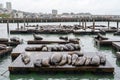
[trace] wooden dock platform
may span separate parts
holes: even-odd
[[[120,51],[120,42],[112,42],[112,46],[116,49],[118,50],[116,51]]]
[[[92,34],[95,35],[99,33],[105,35],[103,34],[107,34],[105,32],[98,30],[93,31],[91,30],[81,30],[79,31],[80,30],[72,32],[75,34],[84,35]]]
[[[55,41],[49,41],[37,40],[30,40],[26,42],[29,44],[51,44],[55,43],[60,44],[64,44],[71,43],[68,41],[59,40]],[[80,42],[76,41],[75,42],[71,42],[73,43],[78,44]]]
[[[12,41],[8,42],[0,42],[0,44],[4,44],[8,46],[17,46],[17,45],[21,43],[19,42],[15,42]]]
[[[3,56],[8,54],[11,53],[12,49],[12,47],[8,47],[4,50],[0,50],[0,57],[4,57]]]
[[[93,72],[100,72],[109,73],[113,73],[114,71],[114,67],[108,62],[110,61],[106,61],[106,64],[105,65],[93,66],[83,66],[77,67],[70,65],[67,64],[63,66],[58,66],[42,67],[34,67],[34,64],[33,63],[35,59],[45,58],[49,57],[54,53],[52,52],[27,52],[29,53],[25,53],[29,55],[31,60],[30,63],[29,62],[26,66],[23,62],[22,63],[21,56],[20,54],[18,58],[17,56],[17,60],[16,58],[9,67],[10,74],[16,73],[20,74],[21,73],[38,72],[43,73],[50,72],[54,73],[55,72],[80,72],[84,71],[84,72],[88,71]],[[95,53],[86,52],[85,54],[84,52],[84,55],[88,56],[92,56],[97,54]],[[68,54],[68,52],[63,52],[64,54]]]
[[[95,42],[101,45],[106,45],[107,46],[112,45],[112,42],[120,42],[120,39],[113,39],[103,40],[99,40],[95,39]]]

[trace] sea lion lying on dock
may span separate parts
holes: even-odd
[[[6,45],[2,44],[0,44],[0,50],[4,50],[8,47]]]
[[[65,36],[61,36],[58,38],[66,41],[68,40],[68,39],[67,35],[65,38]]]
[[[42,64],[42,59],[38,59],[34,62],[34,66],[37,67],[41,67],[42,66],[41,62]]]
[[[68,59],[67,60],[67,56],[68,55],[64,54],[63,53],[62,58],[59,64],[61,66],[66,64]]]
[[[91,59],[91,57],[86,57],[85,66],[86,66],[90,65]]]
[[[34,32],[33,36],[35,40],[42,40],[44,39],[40,36],[37,36]]]
[[[109,39],[103,36],[99,33],[98,34],[96,38],[95,36],[95,39],[102,40],[107,40]]]
[[[73,54],[72,57],[72,65],[74,65],[78,57],[78,55],[77,54]]]
[[[100,64],[100,57],[96,55],[97,56],[93,56],[91,60],[91,65],[95,66],[99,66]]]
[[[103,64],[103,66],[106,62],[106,55],[99,55],[100,59],[100,64]]]
[[[78,44],[80,39],[78,38],[69,38],[69,42],[75,43],[76,41]]]
[[[50,58],[43,58],[41,62],[41,66],[45,67],[49,67],[50,65],[49,60],[50,62]]]
[[[58,65],[62,58],[62,54],[60,53],[55,53],[51,55],[50,60],[50,64],[53,65]]]
[[[67,59],[68,62],[68,64],[69,66],[72,62],[72,56],[68,54],[67,57],[68,61]]]
[[[85,64],[86,58],[85,56],[81,57],[78,57],[75,63],[75,66],[83,66]]]
[[[27,54],[23,53],[21,54],[21,58],[25,65],[29,63],[30,62],[30,58]]]
[[[13,37],[9,39],[12,41],[15,42],[20,42],[20,39],[17,37]]]

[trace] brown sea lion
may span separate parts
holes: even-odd
[[[62,59],[59,64],[61,66],[66,64],[68,59],[67,60],[67,56],[68,55],[64,54],[62,55]]]
[[[86,60],[86,57],[82,56],[84,57],[80,57],[76,60],[75,65],[78,66],[83,66]]]
[[[91,57],[86,57],[85,66],[86,66],[90,65],[91,59]]]
[[[77,54],[73,54],[72,57],[72,65],[74,65],[78,57],[78,55]]]
[[[38,59],[34,62],[34,66],[37,67],[41,67],[42,66],[41,62],[42,64],[42,59]]]
[[[30,62],[30,58],[27,54],[23,53],[21,54],[21,58],[23,62],[25,65],[29,63]]]
[[[62,54],[60,53],[55,53],[51,55],[50,60],[51,65],[58,65],[62,58]]]
[[[44,67],[49,67],[50,65],[49,60],[50,62],[50,58],[43,58],[41,62],[41,65]]]
[[[72,56],[68,54],[67,57],[68,61],[67,59],[69,66],[72,62]]]
[[[91,65],[95,66],[99,66],[100,64],[100,57],[96,55],[97,56],[93,56],[91,60]]]
[[[104,55],[99,55],[100,59],[100,64],[105,64],[106,62],[106,56]]]

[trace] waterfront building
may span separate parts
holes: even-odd
[[[6,8],[10,13],[12,9],[12,6],[11,2],[6,2]]]
[[[58,13],[58,11],[56,10],[52,10],[52,15],[57,15]]]
[[[0,3],[0,9],[3,9],[3,5],[4,4]]]

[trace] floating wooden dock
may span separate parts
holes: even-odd
[[[107,45],[112,45],[112,42],[120,42],[120,38],[107,38],[109,39],[105,40],[94,39],[96,43],[100,45],[104,45],[109,46]]]
[[[11,74],[14,73],[18,73],[18,74],[22,73],[37,72],[43,73],[50,72],[52,73],[57,72],[83,72],[81,71],[87,72],[85,71],[96,72],[111,73],[115,72],[114,71],[114,67],[108,62],[110,61],[106,61],[106,64],[105,65],[95,66],[82,66],[78,67],[72,66],[67,64],[63,66],[58,66],[42,67],[34,67],[34,66],[33,62],[37,59],[45,58],[49,57],[54,53],[52,52],[29,52],[27,53],[26,51],[26,55],[27,54],[29,55],[31,60],[30,63],[29,62],[26,66],[22,61],[21,58],[21,55],[18,56],[17,59],[15,59],[9,67],[9,70]],[[86,56],[92,56],[97,54],[95,53],[93,53],[87,52],[83,54]],[[68,54],[68,52],[67,52],[63,52],[61,53]]]
[[[53,41],[49,41],[37,40],[30,40],[26,42],[29,44],[51,44],[55,43],[62,44],[71,43],[68,41],[61,40]],[[80,42],[78,41],[74,41],[76,42],[71,42],[77,44]]]
[[[100,33],[104,35],[105,34],[107,33],[104,32],[99,30],[91,31],[93,30],[88,31],[86,30],[82,30],[80,31],[74,31],[74,34],[84,35],[88,34],[86,35],[90,34],[94,34],[93,35]]]
[[[9,54],[7,53],[11,53],[12,49],[12,47],[7,47],[6,49],[2,50],[0,50],[0,57],[4,57],[2,56]]]
[[[112,46],[116,49],[118,50],[116,51],[120,51],[120,42],[112,42]]]
[[[21,43],[19,42],[15,42],[12,41],[8,42],[0,42],[0,44],[4,44],[8,46],[17,46],[17,45]]]

